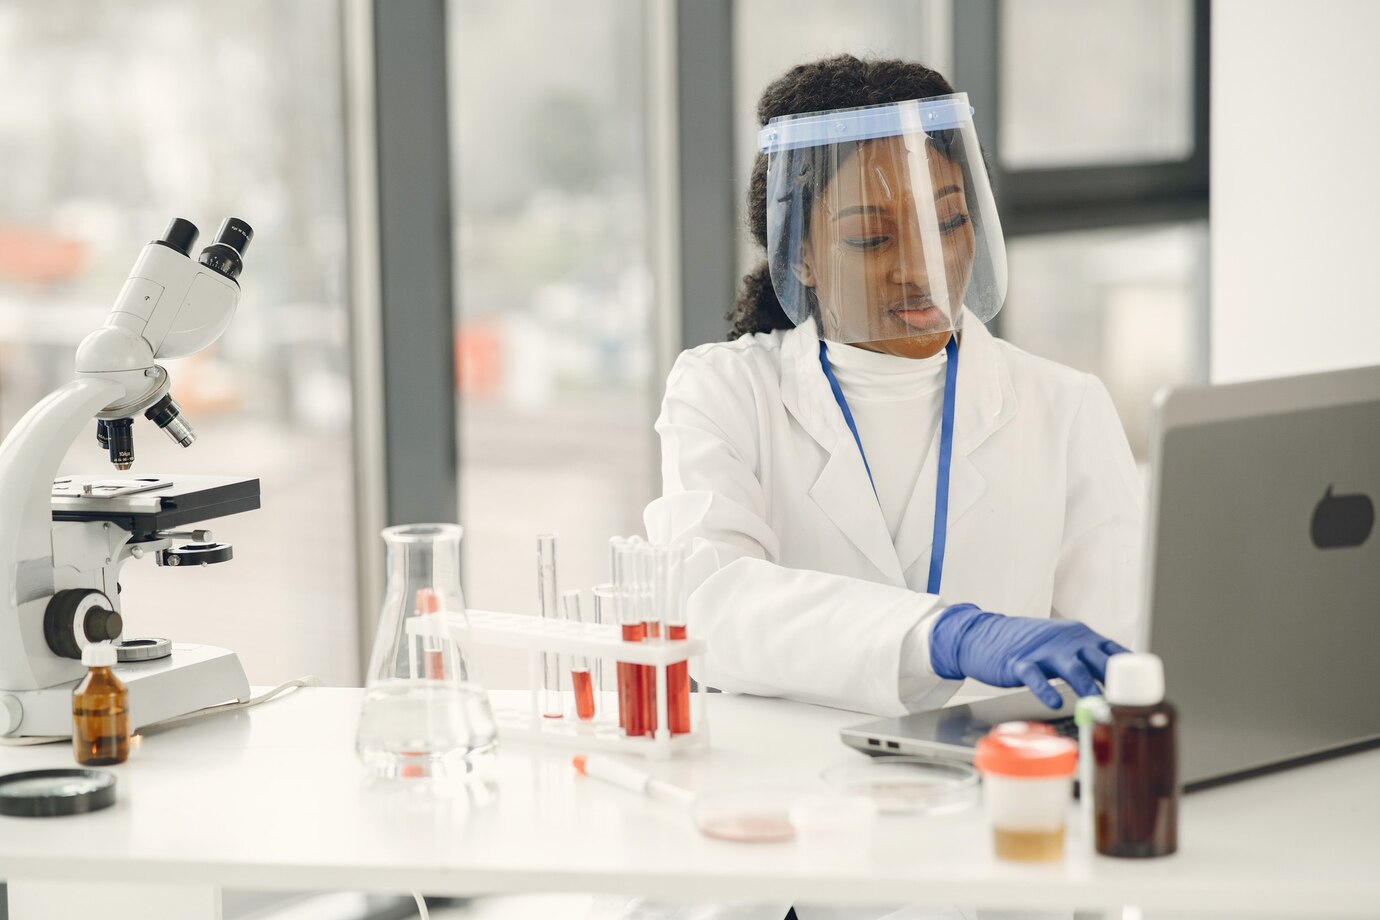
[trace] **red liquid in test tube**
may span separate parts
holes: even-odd
[[[617,662],[618,690],[620,710],[620,724],[629,736],[640,736],[646,734],[646,719],[644,698],[641,681],[641,671],[644,666],[625,662]],[[641,644],[645,637],[645,625],[640,622],[622,625],[622,637],[625,642]]]
[[[669,665],[667,675],[667,692],[670,704],[670,730],[673,735],[688,733],[690,729],[690,687],[687,660]],[[687,639],[687,628],[683,625],[669,625],[668,630],[668,638],[673,641]]]
[[[588,656],[580,655],[570,655],[571,678],[577,718],[582,721],[592,720],[595,715],[595,705],[594,686],[591,670],[592,662]],[[585,612],[589,609],[583,605],[581,592],[577,590],[564,592],[561,597],[563,614],[566,621],[578,627],[586,622]]]
[[[576,712],[578,719],[586,721],[593,719],[595,714],[595,707],[594,690],[591,675],[587,669],[582,671],[572,671],[572,682],[574,690]]]

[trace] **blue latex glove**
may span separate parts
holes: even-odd
[[[935,674],[946,679],[972,678],[996,687],[1026,687],[1047,706],[1057,709],[1061,704],[1060,693],[1048,683],[1051,678],[1063,678],[1080,697],[1100,694],[1097,682],[1104,681],[1108,657],[1129,650],[1076,621],[1006,616],[987,612],[969,603],[943,610],[933,628],[930,643],[931,661]]]

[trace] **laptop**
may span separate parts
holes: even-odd
[[[1151,483],[1144,590],[1144,634],[1136,647],[1152,651],[1165,661],[1167,698],[1179,708],[1180,780],[1188,791],[1380,744],[1380,681],[1375,678],[1380,647],[1380,537],[1374,515],[1380,496],[1380,366],[1230,385],[1181,387],[1157,395],[1152,426]],[[843,742],[870,754],[911,754],[971,759],[973,745],[996,722],[1026,719],[1050,722],[1061,733],[1072,735],[1073,691],[1060,687],[1066,701],[1059,711],[1050,710],[1024,690],[969,704],[852,726],[841,731]]]

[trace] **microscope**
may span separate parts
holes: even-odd
[[[77,349],[75,378],[30,408],[0,445],[0,735],[15,737],[71,735],[71,691],[82,676],[81,651],[92,643],[111,642],[118,648],[117,674],[127,686],[131,726],[136,728],[218,704],[249,699],[249,685],[237,655],[226,649],[154,639],[125,640],[118,574],[126,561],[150,556],[165,568],[221,563],[233,557],[230,545],[212,542],[208,531],[191,526],[203,521],[260,507],[259,480],[198,476],[134,476],[133,418],[141,413],[185,448],[197,437],[170,393],[169,374],[156,360],[192,355],[216,341],[228,326],[239,297],[238,278],[253,230],[244,220],[226,218],[211,245],[191,257],[199,231],[188,221],[177,217],[162,236],[144,247],[103,325],[88,335]],[[95,418],[97,440],[120,475],[58,475],[65,453]]]

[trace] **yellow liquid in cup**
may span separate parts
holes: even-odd
[[[996,855],[1001,859],[1026,862],[1040,862],[1058,860],[1063,857],[1065,832],[1064,826],[1052,830],[1022,831],[994,828],[994,839]]]

